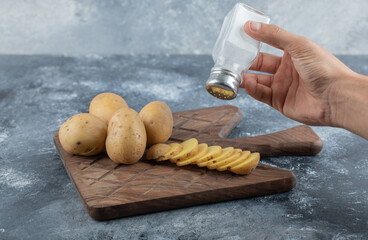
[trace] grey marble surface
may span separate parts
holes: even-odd
[[[314,157],[293,157],[263,158],[262,162],[294,171],[297,178],[297,185],[291,192],[275,195],[220,203],[138,216],[103,222],[96,222],[90,218],[78,197],[57,154],[52,141],[54,131],[71,115],[88,111],[88,104],[97,93],[111,91],[122,95],[131,107],[138,111],[147,103],[154,100],[163,100],[175,111],[229,104],[241,107],[244,118],[232,133],[231,137],[252,136],[269,133],[298,125],[298,123],[288,119],[266,105],[252,99],[243,92],[235,101],[225,102],[212,97],[204,90],[204,84],[213,63],[209,55],[135,56],[88,56],[84,57],[42,56],[12,56],[0,55],[0,239],[368,239],[368,142],[353,134],[341,129],[325,127],[313,127],[325,143],[321,153]],[[348,65],[358,72],[368,74],[368,56],[338,56]]]
[[[220,30],[225,14],[238,2],[243,2],[261,11],[270,16],[271,22],[297,34],[310,38],[326,48],[335,54],[368,54],[367,44],[368,32],[368,0],[261,0],[188,0],[184,1],[176,0],[147,0],[131,1],[125,0],[65,0],[61,1],[47,0],[0,0],[0,54],[7,54],[143,54],[210,54]],[[275,49],[265,47],[267,51],[275,52]]]

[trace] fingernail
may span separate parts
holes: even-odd
[[[261,23],[252,21],[250,23],[250,29],[255,32],[256,32],[260,29],[261,25]]]

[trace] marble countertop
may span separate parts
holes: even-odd
[[[249,97],[242,91],[236,100],[225,102],[214,98],[205,91],[204,85],[213,64],[209,55],[186,55],[104,56],[92,55],[80,57],[39,55],[35,56],[18,56],[0,55],[0,239],[235,239],[368,239],[368,141],[342,129],[326,127],[312,127],[324,142],[324,149],[316,157],[289,157],[263,158],[261,162],[293,171],[297,179],[296,187],[287,193],[180,209],[102,222],[91,219],[78,197],[53,144],[53,134],[66,119],[75,114],[88,111],[89,102],[98,93],[108,91],[120,94],[132,108],[138,111],[148,102],[156,100],[164,101],[175,111],[230,104],[237,106],[242,110],[243,120],[233,131],[229,137],[244,137],[270,133],[299,125],[268,106]],[[368,56],[337,56],[346,64],[360,73],[368,74]]]

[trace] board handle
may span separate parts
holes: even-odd
[[[310,127],[305,125],[295,127],[291,128],[281,131],[269,134],[251,137],[229,139],[223,138],[218,139],[212,144],[217,144],[223,147],[231,146],[245,150],[249,150],[253,152],[259,152],[263,156],[274,156],[297,155],[308,155],[313,156],[319,153],[323,146],[323,142],[314,131]]]

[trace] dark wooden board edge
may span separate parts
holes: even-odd
[[[239,186],[193,193],[187,194],[181,196],[176,195],[172,197],[161,198],[126,204],[122,204],[109,207],[90,207],[82,196],[78,187],[65,161],[63,154],[57,146],[58,135],[58,131],[56,131],[53,138],[55,146],[61,159],[66,171],[84,206],[91,217],[96,220],[100,221],[104,221],[118,218],[138,215],[187,207],[220,202],[259,196],[268,195],[290,191],[296,186],[296,178],[293,172],[283,169],[261,164],[259,164],[257,168],[267,167],[269,169],[273,169],[284,172],[285,178],[275,181],[271,181],[254,184],[251,186]],[[177,198],[182,198],[181,204],[170,204],[178,202]],[[190,200],[193,198],[201,200],[194,202]],[[278,186],[278,188],[274,188],[269,184]],[[220,194],[217,192],[220,190],[224,191]],[[249,193],[247,189],[253,189]],[[203,197],[205,193],[207,197]],[[146,205],[148,207],[141,207]],[[281,185],[284,188],[280,188]]]
[[[149,200],[127,204],[116,205],[111,207],[85,207],[92,218],[99,221],[103,221],[125,217],[133,216],[176,209],[207,204],[229,201],[254,197],[270,195],[280,193],[287,192],[293,189],[296,184],[296,178],[294,174],[288,171],[291,175],[279,181],[262,182],[258,184],[254,184],[251,186],[240,186],[229,188],[219,189],[194,193],[182,195],[182,200],[178,205],[178,196]],[[268,187],[270,184],[279,186],[279,189]],[[280,188],[280,181],[282,181],[282,185],[285,188]],[[251,195],[247,190],[252,188]],[[196,202],[191,201],[195,198]],[[219,191],[223,191],[220,194]],[[206,193],[206,197],[202,197],[205,195]]]
[[[54,134],[53,140],[55,147],[57,150],[59,156],[70,179],[73,185],[75,190],[76,190],[81,201],[84,206],[91,217],[94,218],[91,214],[91,209],[85,201],[85,200],[82,196],[78,187],[75,182],[70,170],[69,169],[65,161],[63,154],[62,154],[60,149],[57,146],[58,135],[58,131],[57,130]]]

